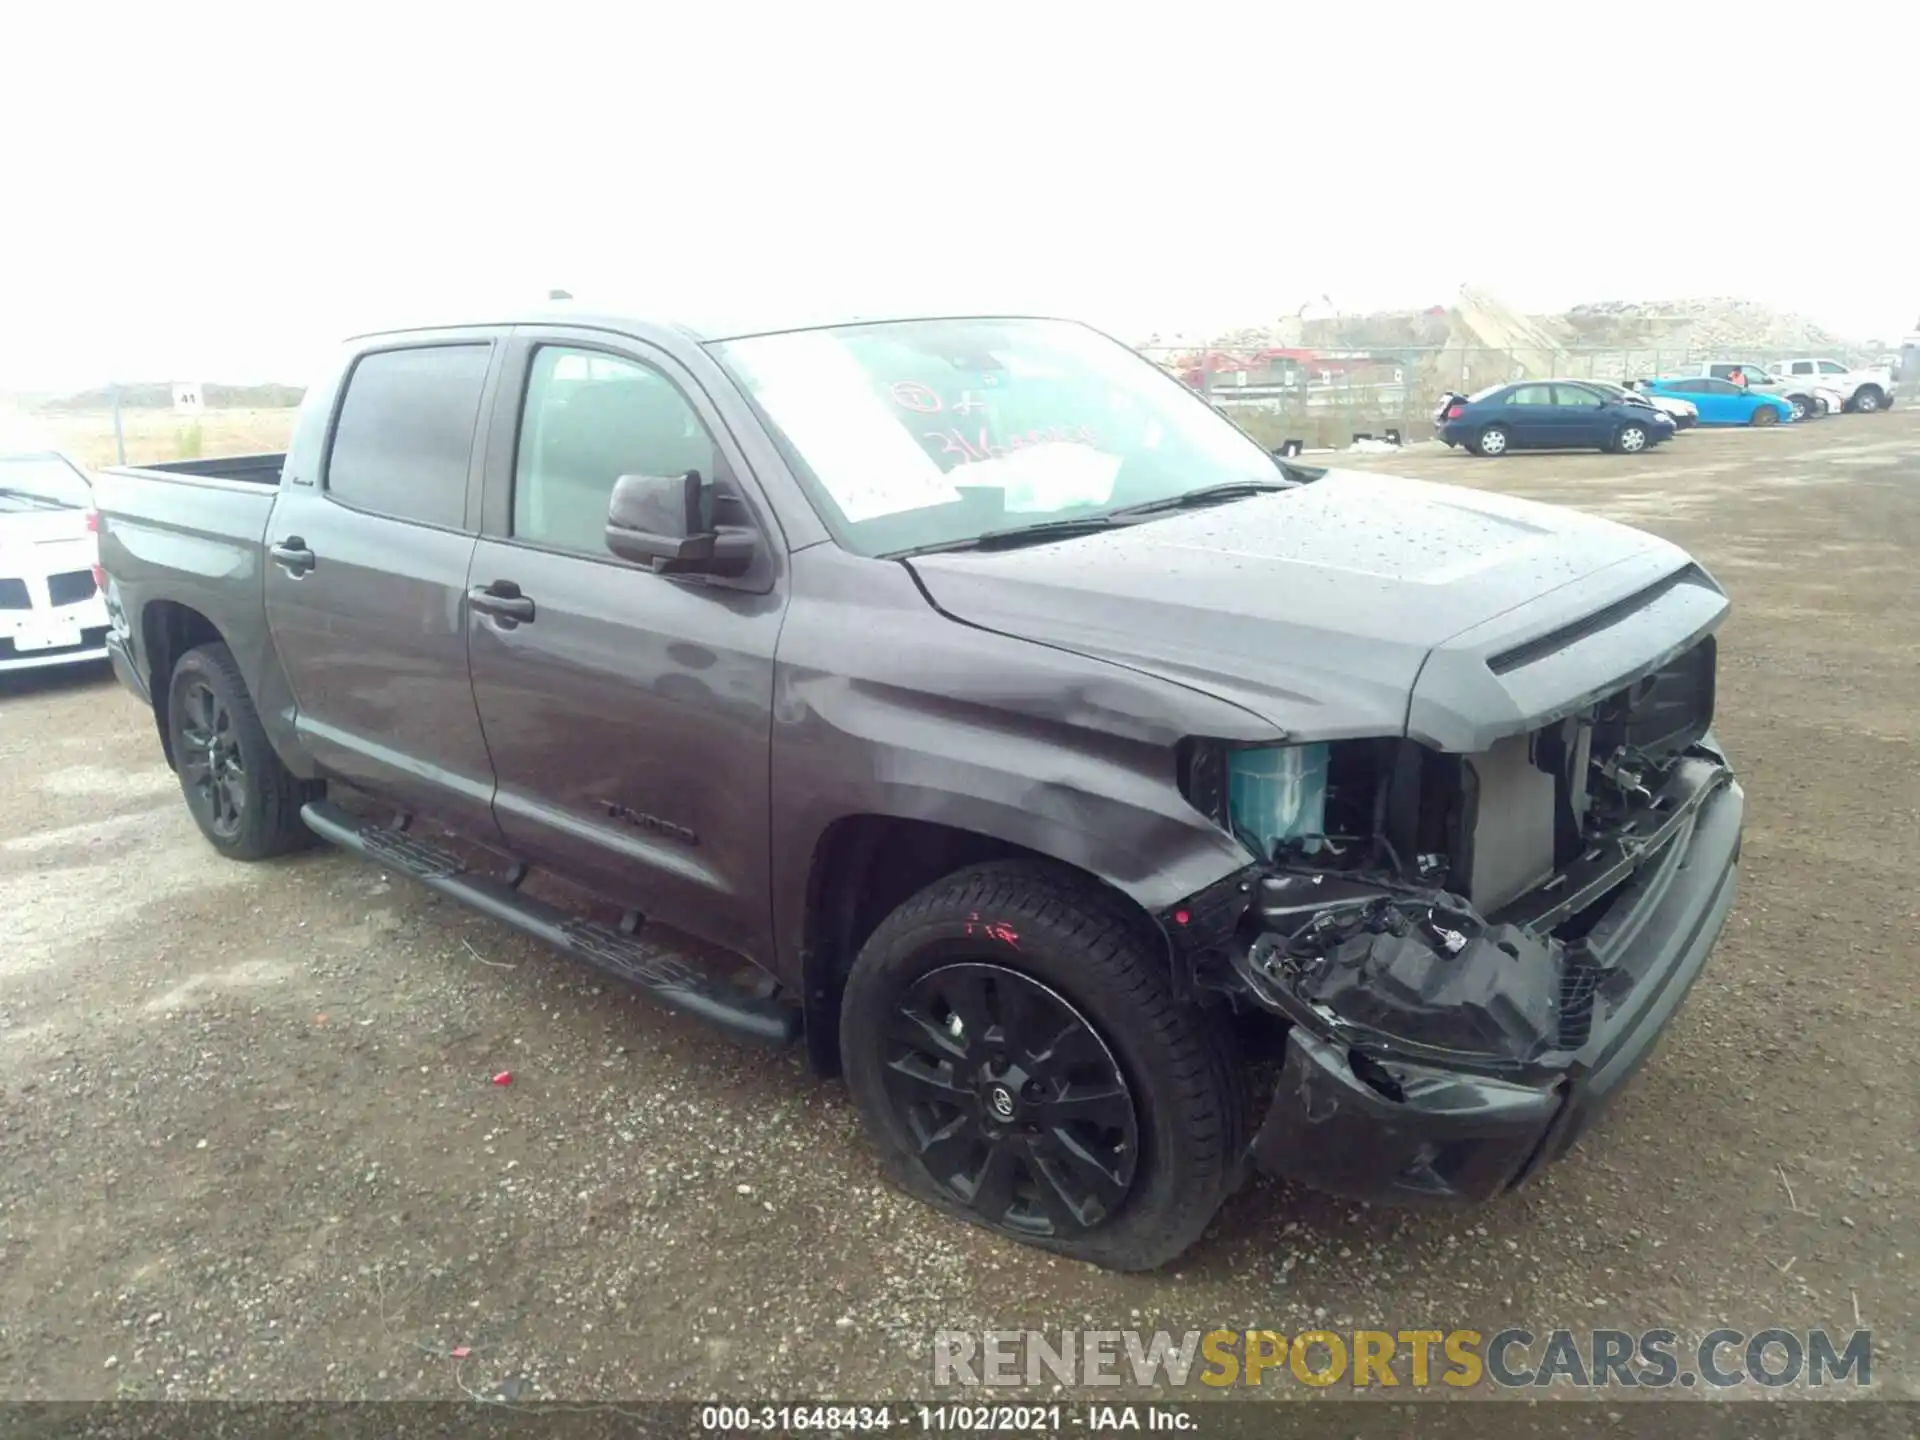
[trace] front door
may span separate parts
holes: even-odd
[[[784,556],[768,543],[778,532],[755,500],[740,456],[690,376],[667,355],[643,344],[557,331],[519,331],[511,343],[488,449],[486,520],[473,563],[470,632],[472,686],[497,776],[495,816],[514,851],[653,919],[754,957],[770,957],[769,802],[773,664],[784,604]],[[716,482],[716,518],[759,527],[762,547],[755,570],[737,584],[670,578],[616,558],[603,545],[609,495],[621,474],[683,474],[691,469]]]
[[[462,333],[457,342],[372,350],[352,364],[330,433],[294,453],[324,456],[317,474],[288,474],[268,523],[265,592],[268,625],[296,702],[296,732],[322,768],[409,812],[432,816],[484,839],[496,839],[491,808],[493,776],[469,682],[464,598],[475,541],[468,511],[478,476],[474,456],[492,354],[506,336]],[[324,427],[327,416],[313,414],[300,422]]]
[[[1745,391],[1730,381],[1718,379],[1700,379],[1690,388],[1686,395],[1700,410],[1702,420],[1711,423],[1743,423],[1751,412]]]
[[[1556,444],[1580,447],[1604,446],[1610,443],[1615,419],[1604,396],[1583,386],[1564,384],[1555,384]]]

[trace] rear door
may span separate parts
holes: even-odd
[[[1546,383],[1516,385],[1507,400],[1505,414],[1515,445],[1524,448],[1543,448],[1566,443],[1560,436],[1564,434],[1568,424],[1558,411],[1551,385]]]
[[[473,691],[497,774],[496,815],[513,851],[646,916],[752,957],[771,955],[769,802],[774,653],[784,612],[785,545],[730,433],[695,376],[670,353],[640,341],[593,331],[525,327],[515,331],[489,436],[484,526],[473,563],[470,626]],[[715,519],[756,528],[761,543],[754,570],[736,582],[665,576],[613,556],[603,544],[610,491],[620,474],[683,474],[692,469],[716,483]],[[494,604],[479,592],[522,603]]]
[[[372,348],[354,358],[328,424],[325,444],[288,457],[313,473],[288,472],[268,525],[265,591],[268,623],[295,699],[297,732],[321,767],[404,810],[433,817],[482,838],[497,839],[491,808],[493,777],[468,676],[465,600],[478,506],[479,464],[476,445],[503,330],[445,332]]]

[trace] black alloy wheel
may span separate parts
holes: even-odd
[[[850,1091],[887,1174],[906,1192],[994,1233],[1112,1270],[1145,1271],[1171,1261],[1198,1240],[1239,1177],[1247,1130],[1247,1095],[1232,1032],[1220,1018],[1174,993],[1163,939],[1126,898],[1066,866],[1024,858],[982,862],[937,878],[893,908],[864,939],[841,994],[838,1046]]]
[[[231,841],[239,837],[248,803],[247,776],[233,715],[209,682],[197,677],[182,687],[175,700],[180,707],[178,736],[184,747],[177,755],[178,769],[190,806],[215,838]]]
[[[1115,1056],[1084,1015],[1047,985],[1005,966],[962,960],[927,972],[905,990],[891,1018],[881,1082],[889,1103],[931,1179],[952,1199],[990,1225],[1023,1235],[1063,1239],[1097,1227],[1122,1205],[1132,1184],[1141,1144],[1134,1097]]]
[[[304,781],[291,774],[274,749],[229,648],[212,641],[187,651],[175,664],[166,685],[163,715],[167,728],[168,748],[187,805],[203,835],[224,857],[244,861],[262,860],[299,849],[313,841],[299,815],[302,805],[324,792],[319,781]]]

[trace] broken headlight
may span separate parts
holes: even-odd
[[[1466,900],[1443,891],[1373,884],[1361,880],[1301,872],[1263,878],[1257,908],[1263,928],[1246,951],[1246,966],[1263,990],[1275,991],[1352,1031],[1426,1050],[1491,1060],[1527,1062],[1554,1046],[1558,1037],[1559,982],[1564,960],[1559,942],[1509,925],[1488,925]]]

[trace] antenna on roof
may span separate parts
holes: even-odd
[[[562,301],[571,300],[573,297],[571,293],[562,289],[549,289],[547,298],[551,301]]]

